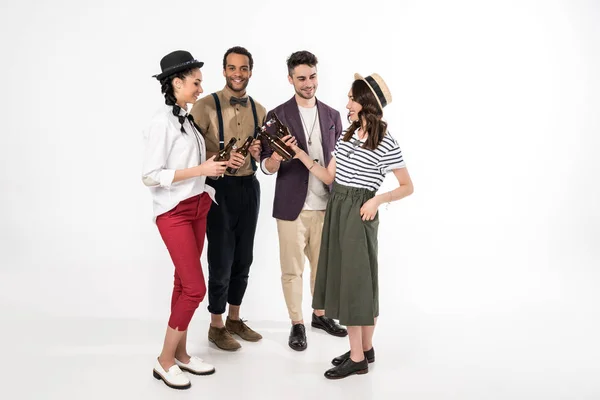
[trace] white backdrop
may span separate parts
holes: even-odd
[[[252,2],[149,1],[2,1],[0,17],[3,89],[1,102],[0,171],[0,305],[4,321],[57,317],[116,318],[166,321],[168,314],[173,267],[151,218],[151,197],[141,182],[141,130],[155,110],[163,104],[158,82],[150,76],[159,72],[159,58],[172,50],[185,49],[204,62],[204,94],[223,88],[222,55],[227,48],[240,44],[252,52],[256,64],[247,92],[270,110],[293,95],[286,77],[286,56],[304,48],[319,56],[319,98],[345,114],[346,95],[354,73],[380,73],[392,91],[394,101],[385,110],[392,134],[399,140],[415,185],[415,195],[381,210],[380,241],[381,309],[389,327],[399,326],[404,317],[431,318],[438,323],[457,318],[470,321],[469,329],[490,318],[524,347],[540,345],[540,337],[560,351],[564,362],[580,363],[600,356],[594,337],[599,335],[600,200],[598,150],[600,143],[600,3],[593,1],[394,1],[341,1],[293,3],[259,0]],[[260,174],[262,197],[254,263],[242,313],[248,319],[286,321],[287,315],[280,286],[276,226],[271,216],[274,179]],[[209,318],[203,301],[195,318]],[[383,186],[385,191],[395,183],[390,175]],[[518,338],[533,328],[537,334]]]

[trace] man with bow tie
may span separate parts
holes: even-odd
[[[260,141],[255,139],[249,149],[250,157],[245,157],[233,152],[227,166],[239,169],[235,175],[225,174],[222,178],[206,181],[216,189],[216,203],[212,204],[207,220],[207,252],[209,272],[208,294],[209,302],[208,309],[211,314],[211,322],[207,338],[221,349],[231,351],[238,350],[242,346],[231,334],[235,334],[245,340],[255,342],[263,337],[248,327],[240,317],[240,306],[248,283],[249,271],[253,258],[253,249],[260,202],[260,185],[255,175],[256,163],[260,161],[261,146]],[[237,46],[227,50],[223,59],[223,74],[226,80],[226,87],[197,101],[190,112],[204,136],[208,158],[215,155],[234,137],[240,147],[248,136],[254,136],[256,128],[264,124],[267,109],[246,94],[246,88],[252,75],[253,63],[252,55],[245,48]],[[228,304],[228,314],[225,324],[222,317]]]

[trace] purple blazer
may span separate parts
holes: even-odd
[[[273,206],[273,218],[291,221],[297,219],[304,205],[308,190],[308,181],[309,173],[306,167],[296,158],[287,162],[282,162],[277,173],[276,184]],[[318,109],[324,157],[324,166],[328,165],[337,140],[342,132],[342,125],[340,113],[317,99],[316,104]],[[307,152],[307,144],[295,96],[291,99],[272,110],[267,115],[268,120],[274,112],[282,123],[288,127],[292,135],[297,139],[299,147]],[[272,154],[270,147],[263,142],[261,157],[261,162]]]

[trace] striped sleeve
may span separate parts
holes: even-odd
[[[343,139],[343,135],[344,137],[343,133],[342,136],[341,134],[336,142],[334,149],[331,154],[333,156],[337,158],[337,154],[339,150],[340,143]]]
[[[394,138],[388,133],[384,138],[380,146],[385,150],[384,155],[380,159],[377,166],[383,175],[393,170],[406,167],[401,150],[398,144]]]

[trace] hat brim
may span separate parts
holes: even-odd
[[[196,68],[201,68],[205,63],[197,60],[194,60],[180,65],[175,66],[164,71],[159,74],[153,75],[152,77],[158,79],[156,80],[161,80],[166,77],[177,73],[182,71],[191,69]]]

